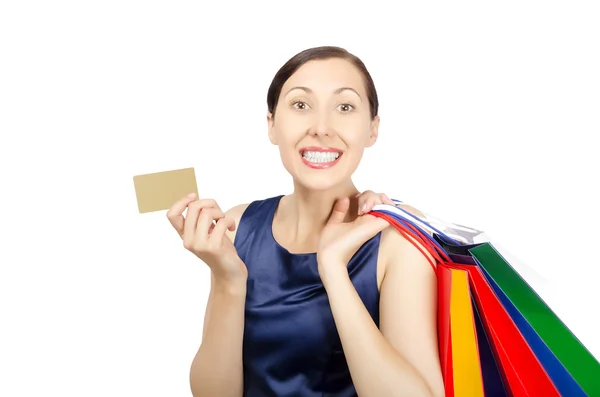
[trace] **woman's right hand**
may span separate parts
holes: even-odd
[[[217,280],[225,282],[233,282],[246,279],[248,274],[246,266],[239,257],[233,243],[226,234],[226,230],[234,231],[236,227],[235,222],[223,212],[215,201],[211,199],[196,199],[196,195],[192,194],[177,201],[167,212],[167,218],[183,240],[184,247],[194,254],[208,265]],[[182,214],[187,207],[186,218]]]

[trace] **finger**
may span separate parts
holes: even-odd
[[[368,195],[370,193],[374,193],[370,190],[367,190],[361,193],[357,193],[354,197],[356,198],[360,196]]]
[[[198,223],[198,219],[200,214],[203,209],[212,208],[220,209],[218,205],[214,200],[210,199],[201,199],[191,203],[188,208],[185,225],[184,226],[184,234],[188,234],[193,237],[196,232],[196,230]]]
[[[200,209],[209,208],[215,208],[221,210],[221,209],[214,199],[200,199],[196,204]]]
[[[184,227],[185,219],[183,215],[184,210],[188,207],[188,205],[196,199],[196,193],[191,193],[193,194],[188,195],[174,203],[167,212],[166,216],[171,224],[181,237],[184,233]]]
[[[363,201],[362,206],[359,202],[359,215],[365,214],[371,211],[371,210],[378,200],[378,196],[368,195],[370,196],[365,197]]]
[[[380,202],[379,196],[374,196],[376,197],[371,197],[366,200],[365,207],[363,211],[363,213],[367,213],[371,211],[375,204],[379,204]]]
[[[200,237],[203,241],[207,241],[206,240],[213,230],[214,225],[213,221],[217,221],[220,219],[225,217],[225,214],[220,209],[216,208],[205,208],[202,209],[198,218],[196,232],[196,238]]]
[[[194,200],[188,207],[186,215],[186,219],[184,225],[183,237],[185,242],[189,243],[193,241],[195,237],[196,231],[196,227],[198,219],[200,213],[199,202]]]
[[[349,207],[349,200],[346,196],[342,198],[337,200],[335,205],[329,218],[328,223],[342,223],[348,211]]]
[[[382,194],[382,199],[383,203],[393,205],[395,205],[394,201],[389,198],[386,194]]]
[[[365,207],[365,205],[366,200],[364,196],[365,195],[361,195],[358,200],[357,209],[358,216],[362,214]]]
[[[231,217],[225,216],[217,221],[213,231],[210,236],[210,238],[215,245],[218,246],[222,245],[224,235],[226,230],[231,230],[232,232],[235,228],[235,222]]]

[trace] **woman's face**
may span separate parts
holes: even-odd
[[[365,148],[374,144],[378,134],[379,117],[371,118],[369,102],[361,73],[354,65],[344,59],[334,59],[309,61],[298,69],[283,85],[274,116],[268,114],[269,128],[269,138],[273,144],[278,145],[284,166],[297,182],[310,189],[321,190],[347,183],[359,164]]]

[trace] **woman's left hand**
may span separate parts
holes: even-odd
[[[382,193],[376,193],[370,190],[367,190],[363,192],[356,195],[355,198],[358,198],[358,215],[362,215],[367,213],[371,211],[375,205],[386,204],[395,205],[394,201],[391,200],[386,194]]]
[[[352,257],[364,243],[389,226],[388,222],[380,218],[367,214],[360,215],[353,222],[344,222],[350,206],[350,200],[346,197],[337,200],[329,219],[321,234],[317,254],[318,270],[324,285],[330,277],[337,277],[331,275],[343,271],[347,271],[347,265]]]

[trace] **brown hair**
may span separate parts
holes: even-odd
[[[333,46],[321,46],[307,49],[295,55],[286,62],[279,70],[274,77],[268,90],[267,101],[268,111],[274,115],[276,106],[283,86],[293,73],[306,63],[313,60],[324,60],[334,58],[338,58],[346,60],[353,64],[362,73],[367,94],[370,106],[370,114],[373,119],[378,113],[378,98],[375,86],[371,76],[363,62],[356,56],[342,48]]]

